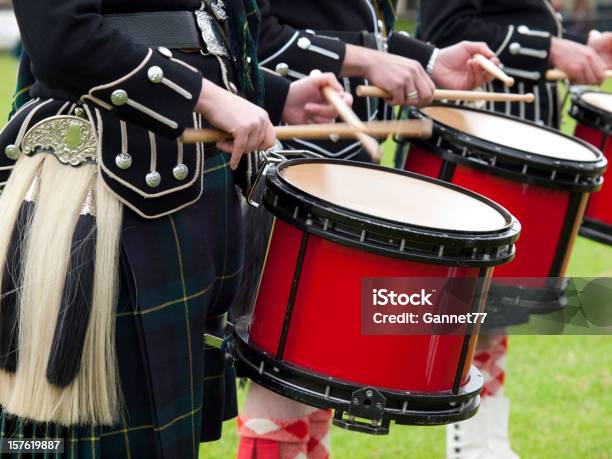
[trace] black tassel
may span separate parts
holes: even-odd
[[[92,307],[94,278],[95,272],[96,232],[96,220],[93,214],[83,214],[79,216],[72,238],[71,253],[64,289],[47,368],[47,379],[50,383],[59,387],[66,387],[74,380],[80,368],[82,353]]]
[[[0,289],[0,368],[5,371],[13,373],[16,371],[18,355],[17,347],[18,337],[19,301],[19,291],[22,274],[22,264],[24,253],[24,237],[35,206],[33,201],[26,200],[21,205],[8,248]]]

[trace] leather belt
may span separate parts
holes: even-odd
[[[104,25],[113,28],[130,37],[137,44],[152,47],[162,46],[171,49],[202,49],[203,45],[201,33],[196,23],[194,12],[188,11],[162,11],[158,12],[148,12],[113,14],[107,14],[102,17]]]

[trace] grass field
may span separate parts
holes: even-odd
[[[512,400],[511,434],[513,445],[523,459],[612,459],[612,337],[590,336],[516,336],[511,338],[506,391]],[[392,426],[391,434],[386,437],[375,438],[334,428],[332,438],[333,456],[337,458],[364,459],[386,458],[409,459],[431,459],[444,457],[444,428],[408,427]],[[578,237],[567,275],[586,276],[612,275],[612,248]],[[225,424],[223,441],[201,447],[201,458],[222,459],[235,457],[237,445],[235,421]],[[15,62],[6,56],[0,56],[0,120],[6,120],[16,67]],[[388,154],[394,150],[389,145]],[[571,130],[569,123],[566,129]]]

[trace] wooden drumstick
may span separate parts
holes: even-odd
[[[514,78],[509,76],[500,68],[484,56],[480,54],[475,54],[473,57],[479,64],[482,68],[497,79],[503,82],[506,87],[512,87],[515,82]]]
[[[341,119],[348,124],[355,128],[354,137],[361,142],[364,149],[369,155],[374,162],[380,162],[382,155],[382,149],[378,141],[372,137],[364,133],[365,125],[361,120],[354,112],[349,105],[346,104],[338,92],[329,85],[320,89],[325,98],[338,112]],[[321,71],[315,70],[310,73],[313,76],[321,75]]]
[[[329,124],[316,124],[285,126],[275,127],[276,136],[278,140],[290,140],[296,138],[315,140],[324,140],[333,135],[342,138],[353,138],[355,134],[355,128],[349,124],[341,123],[331,123]],[[383,121],[365,123],[363,132],[368,135],[383,138],[395,134],[410,138],[430,138],[432,134],[433,122],[429,119],[413,120]],[[181,141],[186,144],[200,143],[214,143],[232,138],[231,134],[215,129],[186,129],[181,137]]]
[[[434,100],[470,101],[484,101],[507,102],[520,102],[533,103],[534,99],[533,93],[522,94],[500,93],[481,91],[440,90],[434,90]],[[356,94],[360,97],[375,97],[387,99],[393,97],[390,93],[379,87],[361,85],[357,87]]]
[[[569,77],[566,73],[561,70],[557,69],[551,69],[546,72],[546,79],[550,81],[555,81],[568,79]],[[607,70],[605,73],[605,78],[607,79],[612,78],[612,70]]]

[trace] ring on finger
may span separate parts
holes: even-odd
[[[416,91],[414,91],[407,93],[407,99],[409,100],[413,100],[418,99],[418,91],[414,90]]]

